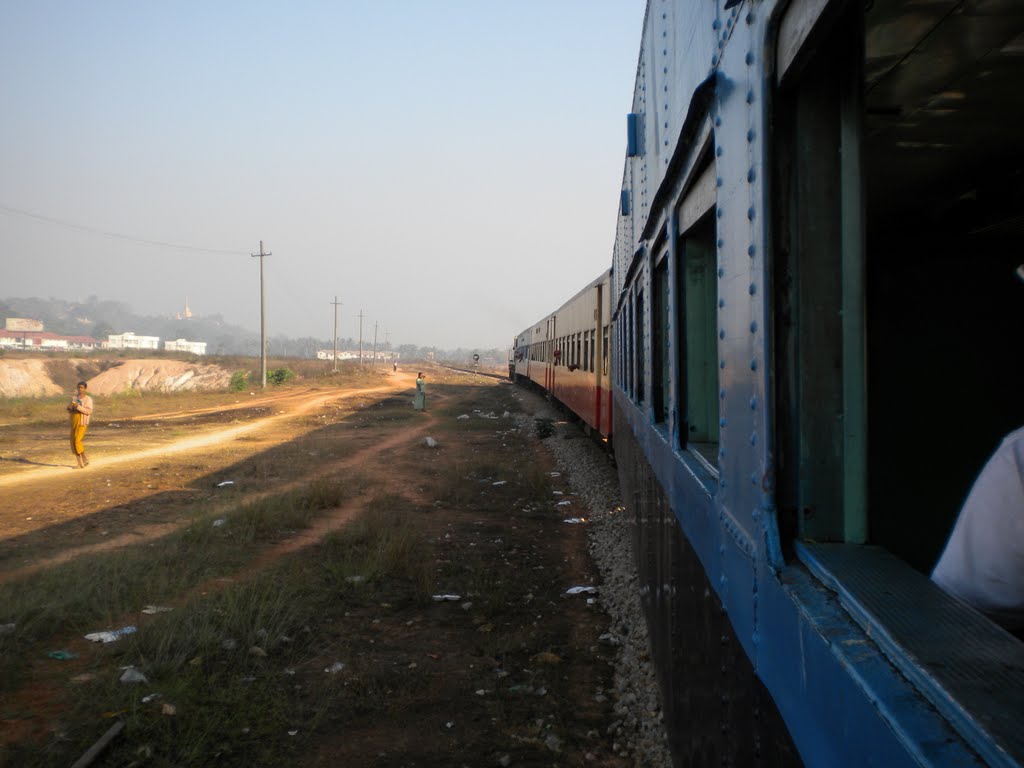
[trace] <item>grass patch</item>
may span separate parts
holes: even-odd
[[[330,534],[323,543],[325,566],[331,589],[350,593],[364,583],[375,584],[386,578],[398,580],[411,600],[422,601],[428,599],[433,585],[433,566],[427,555],[427,544],[407,521],[410,515],[420,514],[411,509],[408,500],[393,494],[381,494],[374,498],[359,517],[342,530]]]
[[[389,600],[427,602],[433,562],[427,541],[408,522],[408,503],[400,497],[384,493],[371,501],[362,517],[309,552],[282,561],[249,581],[192,599],[174,611],[147,621],[138,633],[119,640],[116,658],[103,659],[94,666],[95,682],[73,689],[66,730],[42,747],[21,745],[0,756],[27,767],[72,763],[112,723],[101,714],[114,712],[126,722],[125,735],[111,746],[104,764],[125,765],[144,756],[146,765],[282,765],[297,761],[317,732],[354,718],[384,713],[429,684],[425,673],[391,665],[378,665],[353,653],[343,674],[325,673],[319,650],[335,640],[349,610],[376,600],[375,585],[386,583]],[[120,666],[133,665],[148,677],[147,685],[120,684]],[[155,691],[161,696],[145,704],[141,698]],[[174,706],[174,715],[165,714],[163,704]]]
[[[199,512],[191,525],[151,543],[100,555],[84,557],[17,581],[0,585],[0,623],[15,623],[15,631],[0,635],[0,689],[16,686],[25,670],[17,660],[38,642],[59,635],[80,635],[126,623],[125,616],[134,616],[146,604],[166,602],[204,581],[236,571],[252,557],[256,546],[277,539],[286,533],[306,527],[319,511],[335,507],[358,490],[364,481],[357,476],[339,480],[316,480],[304,488],[246,504],[220,515],[225,523],[215,526],[211,513]]]
[[[434,478],[434,494],[436,499],[446,505],[469,509],[483,509],[506,505],[513,502],[519,507],[549,507],[552,499],[550,477],[533,462],[514,456],[508,456],[501,453],[491,453],[461,461],[457,460],[441,469]]]

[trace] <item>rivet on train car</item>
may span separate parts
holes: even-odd
[[[730,30],[733,24],[732,18],[728,19],[727,18],[726,25]]]
[[[717,30],[721,27],[721,23],[719,19],[715,19],[712,24],[712,28],[713,30]]]
[[[755,217],[755,209],[752,207],[750,207],[747,212],[747,216],[749,220],[753,220]]]
[[[755,256],[756,252],[756,246],[752,243],[748,248],[747,253],[748,251],[748,255],[752,258]]]
[[[720,363],[720,369],[724,369],[725,367],[725,360],[721,360]]]
[[[756,171],[754,167],[748,170],[747,179],[748,183],[754,182],[756,178]]]
[[[757,433],[753,432],[750,437],[750,443],[752,446],[756,446],[758,438],[757,437]],[[756,478],[756,475],[752,476]]]
[[[748,143],[752,143],[754,141],[755,137],[755,133],[753,129],[749,129],[747,133],[747,139]]]
[[[754,99],[754,92],[755,91],[751,90],[747,92],[746,100],[748,104],[749,104],[753,103]]]
[[[753,359],[752,359],[750,364],[750,368],[752,371],[756,371],[758,367],[758,363],[756,358],[755,358]]]
[[[720,329],[719,334],[719,338],[723,340],[725,339],[725,331],[724,329]]]
[[[718,218],[722,218],[724,215],[724,209],[720,207],[719,206],[716,210],[717,219]]]
[[[724,240],[720,237],[717,241],[717,246],[718,248],[722,248],[724,244]]]
[[[725,304],[724,298],[720,298],[718,304],[719,308],[724,308]]]
[[[757,397],[755,396],[753,397],[752,397],[749,404],[752,411],[755,411],[757,407]]]
[[[721,188],[723,185],[723,180],[721,177],[717,177],[716,180],[716,187]]]
[[[667,55],[667,49],[663,49],[663,55]]]
[[[751,283],[748,289],[749,294],[751,295],[755,295],[757,291],[756,285],[755,283]]]
[[[712,56],[712,65],[713,67],[717,66],[718,62],[718,58],[717,54]]]
[[[754,19],[754,14],[751,12],[749,12],[746,17],[746,22],[749,26],[753,23]]]
[[[748,66],[754,64],[754,55],[752,51],[748,51],[745,58],[746,63]]]
[[[724,268],[719,267],[717,274],[719,278],[720,278],[724,277]]]
[[[721,157],[724,153],[724,148],[720,145],[716,147],[716,156]]]
[[[724,39],[718,41],[717,45],[720,50],[724,48]]]
[[[715,121],[715,126],[720,128],[721,124],[721,118],[720,116],[716,116]]]

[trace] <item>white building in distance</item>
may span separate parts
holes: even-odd
[[[138,336],[131,332],[126,332],[119,335],[109,335],[106,345],[107,349],[132,349],[159,350],[159,337],[151,336]]]
[[[337,360],[356,360],[360,359],[360,353],[355,350],[338,350],[337,355]],[[393,351],[377,350],[376,355],[376,359],[380,361],[390,361],[398,358],[398,353]],[[334,355],[333,350],[330,349],[326,350],[318,350],[316,354],[318,360],[332,360]],[[374,355],[371,349],[363,349],[362,356],[362,360],[370,360],[374,359]]]
[[[190,341],[183,339],[178,339],[174,341],[164,341],[164,347],[165,351],[174,351],[185,352],[196,355],[206,355],[207,342]]]

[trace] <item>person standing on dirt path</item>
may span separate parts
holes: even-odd
[[[83,468],[89,464],[84,447],[84,439],[93,409],[93,400],[87,393],[87,384],[83,381],[79,381],[77,385],[77,396],[72,399],[67,407],[70,417],[70,439],[71,449],[76,458],[77,464],[76,468]]]
[[[419,411],[425,410],[425,382],[423,373],[419,372],[417,375],[416,384],[416,391],[413,403],[415,409]]]

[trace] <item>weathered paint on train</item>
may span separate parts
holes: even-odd
[[[921,374],[938,358],[917,353],[929,331],[943,348],[955,343],[965,322],[981,332],[956,348],[966,361],[978,346],[980,362],[1000,368],[993,384],[950,366],[947,404],[957,399],[954,386],[967,386],[975,414],[955,429],[978,445],[974,459],[1023,419],[1019,396],[996,382],[1020,382],[992,330],[1013,328],[1018,350],[1022,302],[1010,276],[1020,252],[1024,140],[1024,6],[1018,2],[877,0],[867,4],[826,0],[648,0],[631,113],[612,272],[614,441],[626,507],[636,520],[638,563],[671,740],[678,765],[807,764],[817,766],[1021,765],[1024,760],[1024,654],[1019,641],[937,589],[923,574],[964,490],[913,456],[951,430],[948,412],[930,411],[936,426],[914,416],[915,401],[946,382]],[[915,467],[950,500],[939,531],[904,509],[914,501]],[[956,295],[935,265],[961,264],[943,242],[947,228],[974,259],[955,274],[979,292]],[[560,372],[557,367],[531,379],[551,389]],[[930,313],[917,323],[910,301],[924,302]],[[537,325],[533,342],[549,340],[555,328]],[[905,449],[882,464],[889,439]],[[984,310],[989,327],[971,320]],[[904,426],[910,418],[927,437]],[[961,215],[972,199],[985,202]]]

